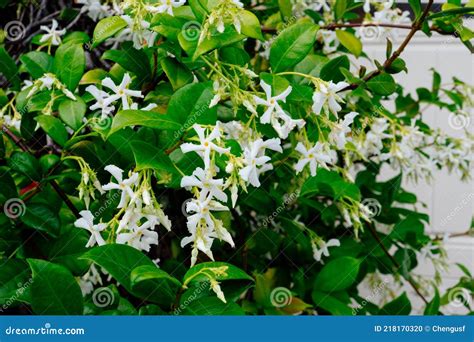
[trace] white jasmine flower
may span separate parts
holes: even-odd
[[[222,148],[212,141],[220,139],[220,133],[219,122],[217,122],[211,133],[207,137],[205,134],[205,128],[204,128],[197,124],[194,124],[193,127],[197,134],[199,139],[199,145],[189,143],[185,143],[181,145],[181,149],[183,153],[187,153],[193,151],[197,153],[203,158],[205,169],[208,169],[210,165],[210,159],[211,151],[214,151],[220,154],[229,152],[231,150],[228,148]]]
[[[282,149],[280,145],[280,139],[270,139],[264,142],[262,139],[258,139],[244,149],[244,163],[246,166],[239,171],[240,177],[245,181],[256,187],[260,187],[259,175],[264,172],[273,169],[273,165],[268,163],[272,159],[269,157],[264,155],[266,148],[271,149],[277,152],[282,152]]]
[[[127,179],[123,179],[123,170],[113,165],[109,165],[104,168],[118,181],[115,183],[111,182],[103,186],[103,190],[109,191],[113,189],[121,190],[121,199],[118,208],[122,208],[125,207],[128,198],[133,199],[136,197],[131,187],[132,185],[136,185],[138,178],[138,173],[134,173]]]
[[[339,82],[335,84],[331,81],[325,84],[319,83],[317,91],[313,94],[313,105],[312,109],[315,114],[320,114],[323,108],[326,113],[330,112],[336,115],[342,108],[338,102],[343,102],[342,98],[336,93],[350,85],[345,82]]]
[[[216,279],[210,278],[210,286],[211,288],[215,293],[219,299],[225,303],[227,303],[225,297],[225,296],[219,284],[220,283],[215,280]]]
[[[75,101],[76,99],[73,93],[66,88],[66,86],[59,81],[54,74],[46,73],[34,82],[28,94],[27,93],[27,98],[31,97],[34,94],[39,91],[45,90],[45,89],[49,90],[56,89],[60,90],[64,95],[71,99]]]
[[[110,106],[110,102],[108,105],[105,100],[109,98],[109,94],[106,92],[99,89],[94,85],[89,85],[85,90],[91,94],[94,98],[96,102],[88,108],[93,111],[96,110],[100,109],[101,111],[101,119],[104,119],[109,115],[115,110],[115,106]]]
[[[329,252],[328,248],[331,247],[339,247],[341,242],[337,239],[330,239],[330,240],[326,242],[319,238],[318,239],[312,240],[311,243],[313,251],[313,256],[316,261],[321,261],[322,257],[323,256],[327,257],[330,255]]]
[[[79,278],[79,285],[84,296],[88,295],[90,293],[94,290],[94,286],[98,284],[102,285],[102,279],[99,273],[94,264],[91,264],[90,268],[86,274]]]
[[[338,121],[332,129],[329,138],[337,147],[339,149],[344,149],[346,142],[348,141],[347,136],[351,131],[350,127],[353,123],[354,119],[358,114],[357,112],[350,112],[343,119]]]
[[[104,223],[101,223],[94,225],[93,221],[94,217],[92,213],[88,210],[84,210],[80,212],[81,217],[74,223],[75,227],[82,228],[88,230],[91,234],[91,235],[85,247],[91,247],[96,244],[100,246],[105,245],[106,243],[102,236],[100,232],[104,230],[108,226]]]
[[[184,176],[181,181],[181,187],[197,187],[201,189],[200,196],[203,198],[207,198],[208,194],[210,198],[215,198],[223,202],[227,202],[227,195],[223,191],[224,179],[213,179],[211,174],[209,172],[205,172],[202,168],[196,168],[191,176]]]
[[[172,16],[174,16],[173,9],[174,8],[180,7],[184,5],[186,1],[187,0],[160,0],[157,6],[155,5],[146,5],[146,9],[152,13],[166,13]]]
[[[311,176],[316,176],[318,166],[328,169],[327,164],[333,163],[333,158],[325,150],[324,144],[317,142],[312,148],[308,149],[301,142],[296,145],[295,150],[304,156],[298,162],[294,167],[298,175],[309,162]]]
[[[148,21],[143,20],[138,23],[128,15],[121,15],[121,18],[127,21],[128,27],[121,31],[119,35],[111,41],[116,45],[123,41],[133,41],[133,45],[135,49],[141,49],[144,47],[149,47],[153,46],[157,36],[157,32],[149,29],[151,25]]]
[[[77,4],[82,4],[81,12],[87,12],[87,14],[93,21],[97,21],[110,15],[110,8],[109,6],[105,4],[100,4],[102,3],[98,0],[77,0]]]
[[[254,99],[257,105],[263,105],[267,107],[263,115],[259,121],[264,124],[270,123],[271,119],[273,115],[279,115],[284,112],[280,105],[279,105],[278,101],[286,102],[286,98],[292,92],[292,87],[290,86],[284,91],[280,94],[276,96],[272,96],[272,91],[271,86],[267,84],[264,80],[261,80],[260,84],[266,95],[266,99],[263,99],[257,96],[254,96]]]
[[[57,31],[58,26],[58,22],[54,19],[53,18],[51,28],[44,26],[45,25],[40,26],[40,29],[46,32],[40,39],[40,43],[50,42],[52,46],[53,45],[57,46],[61,44],[61,36],[62,36],[66,33],[66,29],[58,30]]]
[[[151,245],[158,245],[158,232],[150,230],[149,231],[150,225],[144,224],[137,226],[134,224],[130,232],[122,232],[117,235],[116,243],[121,244],[127,244],[139,250],[149,252]]]
[[[106,107],[117,100],[122,99],[122,109],[130,109],[129,102],[129,97],[136,97],[143,98],[141,91],[127,89],[131,82],[131,76],[126,72],[121,82],[118,86],[114,83],[112,79],[108,77],[102,80],[102,85],[108,88],[115,93],[105,100]]]

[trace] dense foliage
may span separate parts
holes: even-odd
[[[428,235],[429,219],[414,194],[403,189],[402,181],[429,181],[436,169],[445,168],[469,180],[474,140],[467,130],[473,103],[473,87],[459,79],[445,80],[433,69],[433,80],[422,80],[415,94],[409,94],[392,76],[409,71],[402,57],[414,34],[445,34],[472,49],[473,32],[462,23],[466,15],[473,12],[474,4],[451,0],[439,7],[413,0],[402,11],[393,1],[219,0],[134,0],[20,1],[0,0],[3,33],[0,57],[2,89],[0,93],[0,205],[0,309],[5,313],[66,314],[323,314],[346,315],[408,314],[413,312],[407,287],[424,301],[424,314],[440,314],[452,302],[469,310],[474,281],[466,266],[458,265],[464,274],[454,288],[440,291],[441,273],[448,263],[442,242],[448,237]],[[423,122],[423,112],[431,105],[443,109],[454,128],[465,130],[465,138],[455,138]],[[372,62],[364,52],[363,42],[374,38],[387,40],[386,60]],[[420,259],[432,261],[437,277],[427,280],[413,272]],[[387,181],[380,181],[380,171],[388,166],[399,175]],[[359,293],[362,284],[373,292],[368,298]]]

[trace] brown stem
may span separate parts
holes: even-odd
[[[380,247],[386,255],[391,261],[397,269],[397,270],[401,268],[401,266],[398,262],[389,252],[383,243],[374,227],[370,224],[366,225],[368,226],[370,232],[377,242]],[[425,304],[428,304],[428,301],[420,291],[418,287],[411,277],[408,274],[405,278],[411,286],[415,291],[419,297],[423,300]]]
[[[67,195],[64,191],[54,179],[49,181],[53,188],[60,197],[77,218],[81,217],[80,216],[79,211],[70,200]],[[28,146],[7,127],[4,125],[2,125],[2,129],[6,134],[22,151],[26,152],[30,152]],[[35,195],[38,192],[34,192],[31,197],[28,195],[28,199]]]

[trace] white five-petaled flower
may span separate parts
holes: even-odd
[[[330,240],[326,242],[324,240],[317,238],[319,239],[313,240],[311,241],[313,252],[313,256],[316,261],[321,261],[323,255],[324,256],[328,257],[329,256],[329,252],[328,248],[331,247],[339,247],[341,242],[337,239],[330,239]]]
[[[120,232],[117,236],[116,242],[119,244],[127,244],[139,250],[149,251],[152,244],[158,245],[158,234],[156,231],[150,230],[154,228],[153,222],[148,221],[138,226],[139,216],[137,216],[131,223],[131,228],[129,232]]]
[[[203,158],[205,169],[208,169],[210,165],[210,160],[211,151],[214,151],[220,154],[229,152],[231,150],[228,148],[224,148],[219,146],[212,141],[220,139],[220,126],[218,121],[210,134],[206,136],[204,128],[197,124],[194,124],[193,127],[197,134],[199,139],[199,144],[185,143],[181,145],[181,149],[183,153],[187,153],[193,151],[197,153]]]
[[[293,119],[283,110],[278,101],[286,102],[286,98],[292,92],[292,87],[290,86],[280,94],[276,96],[272,96],[271,86],[261,80],[260,85],[264,89],[266,96],[266,100],[254,95],[254,100],[257,105],[263,105],[267,107],[263,115],[261,116],[260,121],[263,124],[271,124],[281,139],[286,139],[289,133],[296,127],[302,128],[306,122],[302,119]]]
[[[326,84],[319,83],[318,88],[313,95],[313,104],[312,109],[315,114],[320,114],[323,109],[326,113],[330,112],[336,115],[342,108],[338,102],[343,102],[342,98],[336,93],[340,91],[348,86],[349,84],[345,82],[339,82],[336,84],[331,81]]]
[[[325,147],[322,143],[318,142],[311,148],[307,149],[304,144],[300,142],[296,146],[295,150],[304,156],[297,162],[297,163],[294,167],[298,175],[309,162],[311,176],[315,176],[317,171],[318,166],[328,169],[327,164],[333,162],[333,157],[325,151]]]
[[[152,13],[166,13],[172,16],[174,16],[173,9],[174,8],[180,7],[184,5],[186,1],[187,0],[160,0],[157,5],[148,5],[147,4],[146,9]]]
[[[50,42],[52,46],[53,45],[57,46],[61,44],[61,36],[65,34],[67,29],[57,30],[58,26],[58,22],[54,19],[53,18],[51,28],[47,27],[49,26],[43,26],[45,25],[40,26],[40,29],[46,32],[40,39],[40,43]]]
[[[85,90],[91,94],[97,102],[95,103],[88,108],[91,110],[96,110],[100,109],[101,111],[101,118],[103,119],[105,118],[114,111],[115,107],[110,105],[106,103],[106,99],[108,99],[110,95],[106,92],[99,89],[94,85],[89,85]]]
[[[113,165],[109,165],[104,168],[117,180],[117,183],[110,182],[102,187],[104,190],[108,191],[114,189],[121,190],[121,198],[119,203],[118,208],[122,208],[125,207],[128,198],[134,199],[135,195],[130,185],[136,185],[139,176],[138,173],[134,173],[127,179],[123,179],[123,170]]]
[[[129,97],[137,97],[142,98],[143,96],[141,92],[142,91],[127,89],[131,82],[131,76],[126,72],[121,82],[118,86],[114,83],[112,79],[108,77],[102,80],[102,85],[108,88],[114,92],[114,94],[109,96],[108,98],[104,100],[104,104],[107,106],[120,99],[121,99],[122,103],[122,109],[130,109]]]
[[[181,187],[197,187],[201,189],[200,195],[203,199],[208,197],[215,198],[223,202],[227,202],[227,195],[223,192],[224,180],[222,179],[213,179],[211,173],[207,172],[201,168],[196,168],[191,176],[184,176],[181,181]]]
[[[339,149],[343,149],[347,141],[347,136],[351,131],[350,127],[353,123],[354,119],[358,114],[357,112],[350,112],[342,119],[337,122],[331,131],[329,138],[337,147]]]
[[[105,4],[101,4],[100,0],[77,0],[77,4],[82,4],[81,12],[87,12],[87,15],[94,21],[100,20],[101,19],[110,15],[110,8],[109,6]]]
[[[91,235],[85,247],[91,247],[96,244],[100,246],[105,245],[105,241],[101,235],[101,231],[102,231],[108,226],[104,223],[94,224],[93,222],[94,218],[93,214],[89,210],[84,210],[80,212],[81,218],[75,221],[74,225],[79,228],[87,229],[91,234]]]
[[[256,187],[260,187],[259,175],[264,172],[273,169],[273,165],[268,163],[272,159],[264,154],[267,148],[281,153],[282,151],[280,139],[275,138],[264,141],[262,139],[258,139],[244,149],[244,163],[246,166],[239,171],[240,177],[245,181]]]

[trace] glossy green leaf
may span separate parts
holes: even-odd
[[[325,265],[315,279],[314,288],[326,292],[335,292],[344,290],[353,285],[356,280],[358,274],[361,261],[351,257],[341,257],[331,261]]]
[[[113,17],[108,17],[100,20],[96,26],[94,30],[93,37],[93,47],[95,47],[107,39],[113,36],[119,32],[128,25],[127,24],[126,21],[122,18],[118,16],[111,16]]]
[[[68,98],[64,99],[59,105],[58,112],[59,110],[59,116],[65,124],[66,123],[70,127],[75,130],[79,129],[82,126],[84,117],[87,109],[86,105],[82,98],[76,95],[76,101],[72,100]]]
[[[177,122],[172,119],[169,115],[161,114],[152,111],[134,110],[122,110],[117,113],[114,117],[109,134],[109,136],[115,132],[125,127],[132,126],[140,126],[153,128],[163,130],[176,130],[180,129],[181,125]]]
[[[43,130],[58,144],[61,146],[64,146],[68,139],[68,134],[66,129],[62,122],[57,118],[50,115],[38,115],[35,119]]]
[[[54,60],[54,67],[55,73],[59,79],[69,90],[74,91],[82,77],[85,69],[86,60],[84,50],[82,44],[72,43],[63,44],[57,49]]]
[[[348,31],[342,30],[336,30],[336,35],[341,44],[357,57],[359,57],[362,52],[362,44],[359,38],[358,38],[352,33]]]

